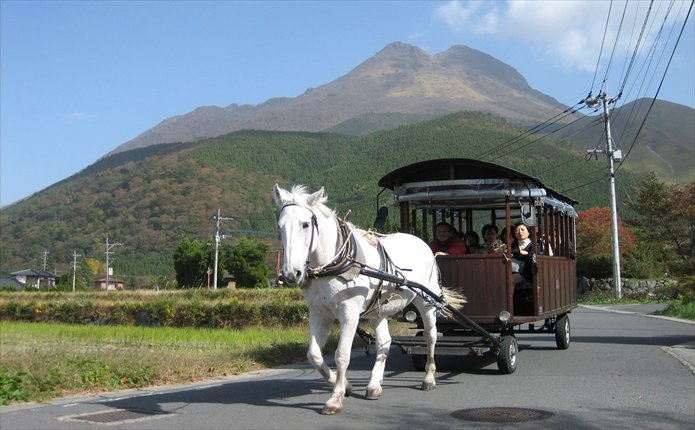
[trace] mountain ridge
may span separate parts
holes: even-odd
[[[295,98],[272,98],[259,105],[245,105],[231,104],[226,107],[208,106],[199,107],[189,113],[168,118],[111,151],[107,155],[153,144],[190,141],[217,136],[244,129],[284,131],[323,131],[360,115],[386,113],[424,114],[433,117],[466,110],[490,112],[523,122],[539,121],[539,108],[544,112],[566,108],[554,99],[531,88],[523,77],[514,69],[489,55],[463,45],[456,45],[441,53],[432,56],[419,47],[395,41],[344,75],[320,87],[310,88]]]

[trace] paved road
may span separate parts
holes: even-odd
[[[431,392],[418,391],[422,374],[413,370],[409,358],[394,347],[387,365],[384,396],[378,401],[365,400],[364,393],[373,357],[366,357],[363,350],[354,351],[349,375],[357,394],[346,400],[344,412],[335,416],[322,416],[319,412],[328,395],[327,387],[307,364],[303,364],[195,384],[124,391],[96,396],[65,398],[45,403],[0,408],[0,429],[88,429],[101,428],[124,429],[379,429],[402,428],[453,429],[459,428],[548,429],[695,429],[695,325],[688,322],[645,316],[652,307],[629,305],[611,308],[580,307],[571,314],[572,343],[567,351],[556,350],[553,335],[519,335],[519,366],[513,375],[499,375],[495,363],[479,358],[438,358],[437,389]]]

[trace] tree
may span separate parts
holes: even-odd
[[[670,196],[673,206],[675,218],[680,221],[679,226],[681,229],[677,235],[676,245],[679,255],[685,258],[695,258],[695,180],[684,186],[674,186],[670,191]]]
[[[639,217],[632,222],[640,228],[648,239],[658,243],[669,243],[680,257],[688,259],[694,257],[695,237],[695,181],[685,186],[669,185],[659,180],[655,173],[651,172],[639,187],[635,188],[634,197],[627,204]]]
[[[611,232],[611,213],[610,208],[604,207],[594,207],[578,213],[577,230],[578,254],[587,256],[596,255],[608,255],[612,254]],[[627,252],[633,248],[636,241],[636,237],[633,231],[629,228],[624,226],[620,217],[618,217],[618,232],[621,255]]]
[[[578,262],[577,272],[581,275],[600,278],[610,276],[612,271],[611,212],[608,207],[594,207],[578,213],[578,218],[576,226],[577,238]],[[622,220],[618,217],[618,231],[620,250],[620,254],[624,255],[634,249],[636,241],[636,236],[630,228],[623,226]]]
[[[183,288],[192,287],[201,287],[206,279],[210,252],[200,241],[196,239],[192,241],[187,238],[183,238],[177,247],[173,256],[177,284]]]
[[[234,244],[228,252],[224,252],[223,265],[235,278],[237,286],[248,288],[266,288],[270,272],[267,261],[267,257],[270,247],[266,244],[245,238],[241,238]]]

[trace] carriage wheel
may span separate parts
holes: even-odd
[[[516,338],[512,335],[508,335],[501,338],[501,348],[497,356],[497,361],[498,369],[501,374],[511,374],[516,370],[518,359],[518,344]]]
[[[570,323],[569,318],[567,314],[563,314],[556,320],[555,329],[555,336],[556,344],[557,348],[561,350],[568,349],[570,344]]]

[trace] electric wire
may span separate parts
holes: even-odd
[[[606,22],[604,27],[604,31],[597,61],[592,81],[591,88],[586,98],[590,98],[592,94],[593,88],[594,87],[600,64],[600,59],[601,59],[604,46],[606,40],[607,32],[609,27],[610,17],[612,9],[613,2],[611,1],[609,5],[608,18],[607,16]]]
[[[643,23],[641,31],[631,57],[627,70],[624,75],[622,83],[619,88],[618,97],[621,97],[626,84],[634,66],[635,61],[637,58],[639,50],[647,23],[652,9],[653,4],[653,0],[651,0],[649,5],[646,16]]]
[[[625,16],[627,9],[628,3],[626,0],[625,4],[616,36],[614,42],[613,47],[608,63],[604,77],[604,83],[607,79],[607,77],[611,68],[617,47]],[[610,19],[610,13],[607,20],[608,22]]]
[[[695,0],[691,1],[689,9],[671,53],[660,82],[655,94],[643,119],[627,152],[614,171],[617,172],[631,153],[635,146],[638,137],[656,101],[676,51],[678,45],[682,36],[691,13]]]

